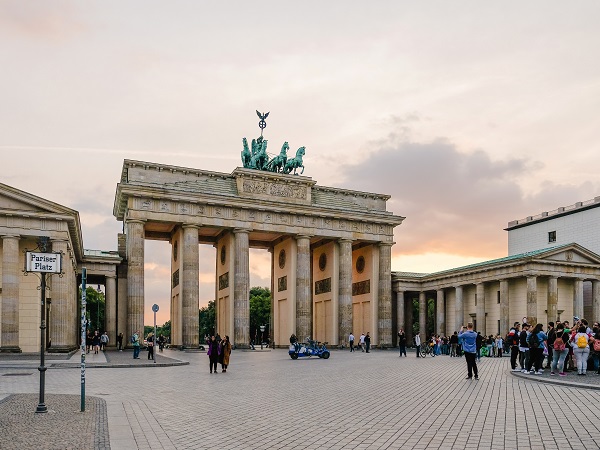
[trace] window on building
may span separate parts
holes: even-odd
[[[556,231],[550,231],[552,232],[548,232],[548,242],[551,243],[556,242]]]
[[[500,335],[500,320],[496,321],[498,322],[498,333],[496,334]]]
[[[477,294],[475,294],[475,306],[477,306]]]
[[[500,291],[497,291],[497,304],[500,304]]]

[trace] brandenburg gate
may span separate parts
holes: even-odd
[[[370,332],[373,344],[390,346],[392,342],[391,250],[394,228],[404,219],[386,210],[387,195],[320,186],[309,177],[282,171],[259,170],[249,161],[229,174],[125,159],[116,192],[113,215],[125,224],[126,260],[122,268],[127,280],[118,299],[120,315],[128,336],[144,326],[144,239],[169,241],[171,245],[171,304],[172,344],[187,347],[199,347],[199,244],[214,245],[216,274],[215,297],[217,319],[216,330],[221,336],[229,335],[237,347],[247,347],[249,343],[249,248],[267,248],[271,254],[272,337],[276,345],[286,345],[292,332],[302,340],[308,336],[335,345],[346,340],[351,331],[357,334]]]

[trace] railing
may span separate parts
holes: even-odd
[[[574,211],[581,209],[594,204],[600,203],[600,195],[592,199],[582,202],[578,202],[572,205],[564,207],[560,207],[554,210],[540,213],[540,214],[533,216],[529,216],[523,219],[510,221],[508,224],[508,227],[512,227],[518,225],[531,222],[538,220],[567,212]]]

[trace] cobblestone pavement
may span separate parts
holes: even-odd
[[[407,358],[399,358],[396,351],[349,352],[333,351],[330,360],[310,359],[291,360],[284,349],[265,352],[234,351],[227,373],[210,374],[206,354],[165,350],[165,355],[191,362],[184,366],[110,368],[87,371],[87,394],[106,400],[111,449],[250,449],[254,448],[313,449],[380,449],[391,448],[414,449],[600,449],[600,422],[595,415],[600,401],[600,391],[543,383],[511,375],[508,358],[483,358],[480,364],[480,380],[466,380],[465,358],[431,357],[416,359],[413,353]],[[79,371],[75,369],[52,370],[47,371],[47,393],[79,393]],[[38,392],[38,375],[6,377],[1,375],[16,370],[0,367],[0,394]],[[532,407],[536,410],[535,419],[529,413]],[[565,402],[553,408],[559,398]]]
[[[0,401],[0,448],[17,450],[33,448],[38,449],[110,449],[109,442],[108,427],[105,401],[96,397],[86,397],[85,411],[81,413],[81,396],[52,394],[45,396],[45,405],[50,405],[47,413],[40,414],[34,413],[39,401],[39,394],[15,394],[6,397]]]

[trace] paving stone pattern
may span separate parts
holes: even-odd
[[[396,351],[349,352],[335,350],[329,360],[311,359],[291,360],[284,349],[265,352],[233,351],[228,373],[210,374],[206,354],[165,350],[165,355],[188,361],[189,365],[162,367],[137,367],[94,369],[87,371],[87,393],[106,400],[111,449],[401,449],[600,449],[600,422],[596,416],[600,398],[600,391],[536,382],[530,378],[511,376],[508,358],[483,358],[480,364],[480,380],[465,380],[466,366],[464,358],[435,357],[417,358],[411,353],[408,358],[399,358]],[[51,370],[47,371],[47,392],[73,394],[79,393],[79,371],[72,369]],[[1,377],[9,370],[0,367],[0,399],[5,393],[37,392],[37,376]],[[554,405],[562,398],[561,411]]]
[[[81,412],[80,396],[70,395],[51,394],[45,396],[45,403],[48,407],[48,412],[40,414],[35,413],[39,400],[39,394],[14,394],[6,397],[0,401],[0,448],[9,450],[36,449],[110,449],[109,443],[108,424],[106,410],[106,402],[100,398],[92,397],[86,397],[85,412]]]

